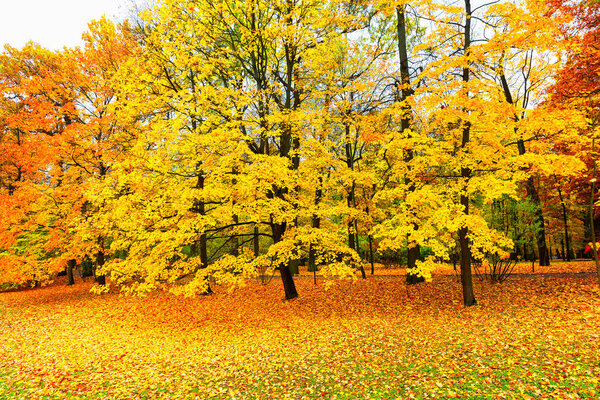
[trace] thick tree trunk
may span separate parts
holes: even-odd
[[[416,245],[414,247],[408,248],[407,253],[407,263],[406,284],[412,285],[414,284],[421,283],[425,281],[424,277],[418,275],[413,272],[409,269],[416,267],[416,263],[420,258],[420,246]]]
[[[105,261],[105,254],[103,250],[101,250],[96,253],[96,269],[100,268],[104,265]],[[100,275],[96,275],[96,280],[99,285],[104,286],[106,283],[106,279],[104,274]],[[100,239],[101,243],[102,242],[104,241]]]
[[[68,285],[74,285],[74,277],[73,272],[74,268],[76,265],[76,261],[75,259],[71,259],[67,261],[67,269]]]
[[[463,301],[465,306],[471,306],[477,304],[474,294],[472,279],[471,254],[470,244],[468,238],[468,228],[465,226],[458,230],[460,250],[461,281],[463,294]],[[468,215],[469,204],[469,200],[467,196],[461,194],[461,203],[465,209],[465,214]]]
[[[289,300],[298,297],[298,294],[296,289],[294,280],[289,267],[289,262],[278,264],[278,266],[284,289],[285,296],[285,300]],[[278,243],[281,239],[286,229],[286,223],[274,223],[271,225],[272,229],[274,243]]]
[[[293,278],[289,267],[286,263],[286,265],[280,265],[280,273],[283,285],[284,286],[285,300],[290,300],[294,298],[298,297],[298,295]]]

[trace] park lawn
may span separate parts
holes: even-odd
[[[434,276],[433,282],[411,287],[404,286],[403,277],[378,277],[353,281],[336,281],[328,288],[320,278],[315,286],[310,278],[296,279],[300,298],[283,303],[282,288],[276,276],[266,287],[253,280],[231,294],[219,287],[214,295],[187,300],[160,292],[142,298],[90,294],[91,281],[66,288],[61,280],[47,287],[0,294],[0,399],[59,398],[200,398],[229,399],[314,398],[349,399],[442,398],[596,398],[600,397],[600,292],[594,274],[514,276],[499,286],[475,280],[475,294],[480,305],[466,309],[462,305],[460,284],[454,276]],[[565,272],[594,270],[590,262],[567,266]]]

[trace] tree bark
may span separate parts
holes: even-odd
[[[461,280],[463,295],[463,301],[465,306],[471,306],[477,304],[474,294],[472,280],[471,253],[470,245],[468,237],[469,228],[465,226],[458,230],[461,259],[460,258],[461,276]],[[465,215],[468,215],[469,211],[469,200],[467,196],[461,194],[461,205],[463,205]]]
[[[100,249],[96,255],[96,270],[99,266],[101,268],[105,263],[104,240],[104,236],[98,236],[96,239]],[[101,161],[99,164],[99,174],[102,180],[105,177],[108,171],[108,167]],[[106,279],[104,274],[98,276],[95,269],[94,273],[97,283],[102,286],[106,285]]]
[[[280,263],[278,266],[284,289],[285,296],[285,300],[289,300],[298,297],[298,294],[296,289],[294,280],[289,267],[289,262],[284,263]],[[281,240],[286,229],[286,222],[282,223],[275,223],[271,224],[272,231],[274,243],[278,243]]]
[[[231,254],[236,257],[240,256],[239,255],[239,240],[237,235],[232,236],[233,248]],[[238,215],[233,215],[232,219],[233,219],[234,224],[238,224],[239,223],[239,219]]]
[[[207,235],[203,230],[199,235],[197,240],[192,247],[193,249],[193,254],[200,257],[200,269],[206,268],[208,264]],[[196,166],[196,172],[197,180],[195,188],[201,191],[204,187],[204,183],[205,179],[204,174],[199,163]],[[203,200],[197,199],[194,202],[194,210],[197,214],[202,216],[206,215],[205,204]],[[206,290],[201,294],[209,294],[213,293],[208,277],[206,277]]]
[[[471,261],[471,251],[470,242],[468,238],[469,231],[468,226],[465,225],[458,230],[461,258],[460,262],[461,268],[461,280],[463,295],[463,301],[465,306],[472,306],[477,304],[473,291]],[[465,11],[466,17],[464,35],[464,52],[466,57],[469,53],[469,49],[471,44],[471,37],[470,33],[471,27],[471,7],[470,0],[465,0]],[[463,128],[461,148],[465,149],[470,140],[470,122],[466,121]],[[461,194],[460,199],[460,203],[463,207],[463,212],[465,216],[469,216],[469,197],[465,194]],[[465,187],[463,189],[464,193],[472,173],[469,168],[461,167],[461,176],[464,182]],[[463,69],[462,74],[462,79],[464,83],[468,83],[470,76],[470,66],[466,65]]]
[[[410,128],[412,117],[412,110],[408,100],[414,93],[411,86],[410,75],[408,60],[408,54],[406,30],[407,30],[404,9],[404,5],[398,5],[396,9],[397,25],[398,45],[400,68],[401,81],[402,87],[400,93],[400,100],[402,103],[403,114],[401,120],[401,126],[402,132],[406,134],[407,138],[411,138],[410,132]],[[420,258],[420,245],[417,243],[411,243],[409,238],[407,253],[407,263],[406,284],[410,285],[420,283],[425,281],[424,277],[420,276],[414,272],[416,267],[416,263]],[[408,164],[414,157],[412,149],[408,149],[403,160]],[[415,192],[415,186],[407,176],[404,183],[408,186],[408,192]],[[413,224],[413,229],[418,230],[418,224]]]
[[[103,266],[105,262],[105,254],[103,250],[101,250],[96,253],[96,269]],[[96,275],[96,280],[99,285],[104,286],[106,283],[106,279],[104,274],[100,275]],[[102,239],[99,240],[103,243]]]
[[[368,235],[369,249],[369,259],[371,266],[371,275],[374,275],[375,269],[374,264],[373,245],[373,239],[372,235]]]
[[[308,266],[308,271],[313,272],[314,283],[316,283],[316,273],[317,269],[316,262],[316,251],[312,243],[309,245]],[[320,176],[318,186],[315,190],[315,197],[314,204],[317,205],[320,203],[322,196],[322,184],[323,180]],[[311,220],[312,228],[316,229],[320,229],[320,224],[321,220],[318,214],[313,214]]]
[[[254,257],[258,257],[259,253],[259,231],[257,226],[255,225],[253,229],[253,247]]]
[[[345,125],[345,146],[346,164],[349,169],[352,170],[354,169],[354,155],[350,138],[350,126],[347,122]],[[354,220],[350,218],[347,224],[349,248],[356,250],[355,236],[355,232],[353,232],[354,226]],[[347,204],[348,208],[354,208],[355,184],[353,180],[347,196]],[[348,115],[350,112],[348,109]]]
[[[76,261],[75,259],[71,259],[67,261],[67,271],[68,281],[68,285],[74,285],[74,277],[73,272],[74,268],[76,265]]]

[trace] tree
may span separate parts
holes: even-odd
[[[314,214],[314,185],[306,198],[307,183],[324,174],[300,167],[305,154],[314,154],[312,147],[314,131],[310,126],[322,88],[309,85],[319,81],[318,73],[328,61],[321,60],[319,51],[334,49],[343,41],[344,34],[361,22],[350,17],[354,6],[341,3],[324,4],[287,1],[274,3],[222,1],[217,3],[165,1],[152,11],[143,37],[145,53],[136,60],[121,88],[122,108],[141,121],[142,134],[135,138],[111,185],[112,189],[102,201],[113,204],[111,222],[121,231],[110,246],[126,253],[126,260],[112,261],[107,268],[113,277],[121,275],[120,283],[132,282],[133,290],[148,290],[171,283],[188,274],[195,275],[184,290],[187,294],[207,286],[207,278],[216,276],[236,263],[231,257],[219,256],[219,248],[210,256],[207,250],[219,240],[229,241],[220,235],[244,237],[243,227],[268,227],[274,245],[255,262],[271,261],[280,272],[287,300],[298,296],[288,262],[297,258],[308,238],[300,237],[302,218]],[[237,264],[252,267],[247,254],[239,254]],[[182,255],[182,250],[191,245],[192,253]]]
[[[596,169],[594,153],[595,149],[595,132],[598,125],[597,107],[598,109],[597,94],[600,90],[598,75],[599,67],[598,56],[600,47],[599,42],[598,23],[600,19],[600,5],[596,2],[583,3],[560,0],[549,0],[547,15],[552,18],[561,18],[565,22],[562,26],[566,45],[568,49],[566,61],[557,75],[556,82],[552,89],[552,101],[556,108],[570,110],[576,110],[585,113],[590,126],[581,130],[586,140],[580,140],[578,146],[580,150],[579,157],[586,161],[588,173],[582,175],[584,182],[584,187],[589,187],[589,222],[591,238],[594,249],[594,256],[598,278],[600,283],[600,262],[597,255],[596,248],[595,217],[595,197]]]
[[[57,258],[54,244],[56,220],[65,215],[55,213],[58,205],[51,193],[62,184],[62,177],[65,171],[64,155],[55,155],[54,148],[73,121],[76,92],[73,82],[74,72],[70,51],[50,52],[32,43],[20,50],[7,47],[0,60],[2,101],[1,108],[2,135],[0,141],[2,148],[0,179],[0,195],[3,199],[2,216],[0,263],[4,270],[2,276],[9,282],[18,284],[30,281],[41,284],[50,278],[51,274],[64,267],[64,260]]]

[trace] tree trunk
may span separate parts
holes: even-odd
[[[255,224],[253,231],[253,247],[254,257],[258,257],[259,253],[259,233],[258,228]]]
[[[472,280],[471,253],[470,244],[468,238],[468,228],[465,226],[458,230],[460,250],[461,281],[463,294],[463,301],[465,306],[471,306],[477,304],[474,294]],[[467,196],[461,194],[461,203],[465,208],[465,214],[468,215],[469,200]]]
[[[278,266],[284,289],[285,296],[285,300],[289,300],[298,297],[298,294],[296,289],[294,280],[289,267],[289,262],[278,264]],[[282,223],[274,223],[271,225],[272,229],[274,243],[278,243],[281,239],[286,229],[286,222]]]
[[[98,236],[96,239],[100,249],[96,255],[96,269],[102,267],[105,263],[104,241],[104,237]],[[99,164],[99,174],[102,180],[107,175],[108,169],[106,165],[102,161]],[[104,286],[106,283],[105,274],[99,275],[96,274],[96,270],[94,270],[94,274],[97,281],[99,285]]]
[[[346,162],[347,166],[350,170],[354,170],[354,155],[350,138],[350,126],[347,122],[345,125],[345,139],[346,143],[345,146]],[[357,250],[357,245],[355,242],[356,236],[356,232],[352,232],[355,228],[355,220],[349,219],[347,224],[348,232],[348,240],[350,249]],[[354,209],[355,201],[355,184],[353,181],[348,192],[347,199],[347,205],[350,210],[350,208]],[[348,115],[350,112],[348,110]]]
[[[290,300],[294,298],[298,297],[298,295],[293,278],[289,267],[286,263],[286,265],[280,265],[280,273],[284,288],[285,300]]]
[[[468,226],[464,225],[458,231],[461,256],[460,264],[461,266],[461,280],[463,295],[463,301],[465,306],[472,306],[477,304],[474,296],[472,280],[471,259],[471,249],[468,237],[469,231]],[[466,14],[464,37],[464,50],[465,56],[468,56],[471,43],[471,37],[470,33],[471,27],[471,7],[470,0],[465,0],[465,16]],[[465,149],[470,140],[470,122],[466,121],[463,126],[461,149]],[[460,203],[463,207],[463,212],[465,216],[469,216],[469,197],[465,194],[461,194],[460,199]],[[469,168],[461,167],[461,176],[465,182],[465,186],[462,190],[466,193],[467,185],[471,176],[471,171]],[[463,69],[462,74],[462,81],[465,83],[469,82],[470,66],[466,65]]]
[[[402,105],[403,115],[401,121],[401,128],[403,133],[406,133],[408,139],[411,137],[410,133],[410,128],[412,117],[412,110],[407,100],[412,97],[414,93],[411,86],[408,60],[407,37],[406,31],[407,29],[405,20],[404,5],[398,5],[396,8],[398,47],[399,53],[400,71],[402,88],[400,92],[400,98]],[[410,285],[420,283],[426,280],[422,277],[415,273],[416,263],[420,258],[420,245],[417,243],[410,243],[410,238],[408,244],[407,264],[406,283]],[[403,160],[408,164],[414,158],[412,149],[408,149]],[[415,192],[415,186],[407,176],[404,183],[408,186],[408,192]],[[419,227],[414,223],[412,228],[416,231]]]
[[[96,253],[96,269],[100,268],[104,265],[105,261],[105,254],[103,250],[101,250]],[[103,274],[101,275],[96,275],[96,280],[99,285],[104,286],[106,283],[105,275]],[[102,242],[104,241],[100,239],[101,243]]]
[[[360,245],[358,231],[357,221],[355,219],[354,223],[354,227],[356,234],[356,251],[359,257],[360,261],[360,267],[359,267],[361,274],[362,279],[366,279],[367,278],[363,263],[362,262],[362,258],[360,250]]]
[[[201,232],[199,235],[197,240],[192,247],[194,254],[200,257],[200,268],[204,270],[208,265],[207,236],[205,232]],[[196,167],[197,182],[195,188],[201,191],[204,187],[205,178],[199,162]],[[203,216],[206,214],[204,201],[197,199],[194,202],[194,211],[198,214]],[[205,278],[206,284],[206,290],[202,293],[204,295],[213,293],[208,277]]]
[[[316,284],[316,273],[317,269],[316,262],[316,251],[312,243],[309,245],[308,266],[308,271],[313,272],[314,283]],[[322,177],[319,177],[319,183],[317,188],[315,191],[315,197],[314,204],[317,205],[320,203],[322,196]],[[315,229],[320,229],[320,218],[318,214],[313,214],[311,219],[312,227]]]
[[[238,257],[239,255],[239,240],[237,235],[232,236],[233,248],[231,253],[233,256]],[[233,215],[233,221],[236,226],[239,222],[239,219],[238,215]]]
[[[373,243],[373,239],[372,235],[368,235],[369,249],[369,258],[371,266],[371,275],[374,275],[375,270],[374,265]]]
[[[76,261],[75,259],[71,259],[67,261],[67,271],[68,281],[68,285],[74,285],[75,282],[74,281],[73,271],[75,266],[76,266]]]
[[[425,281],[424,277],[420,276],[415,273],[410,269],[416,267],[416,263],[420,258],[420,246],[416,245],[414,247],[408,248],[407,255],[407,263],[406,284],[411,285],[424,282]]]

